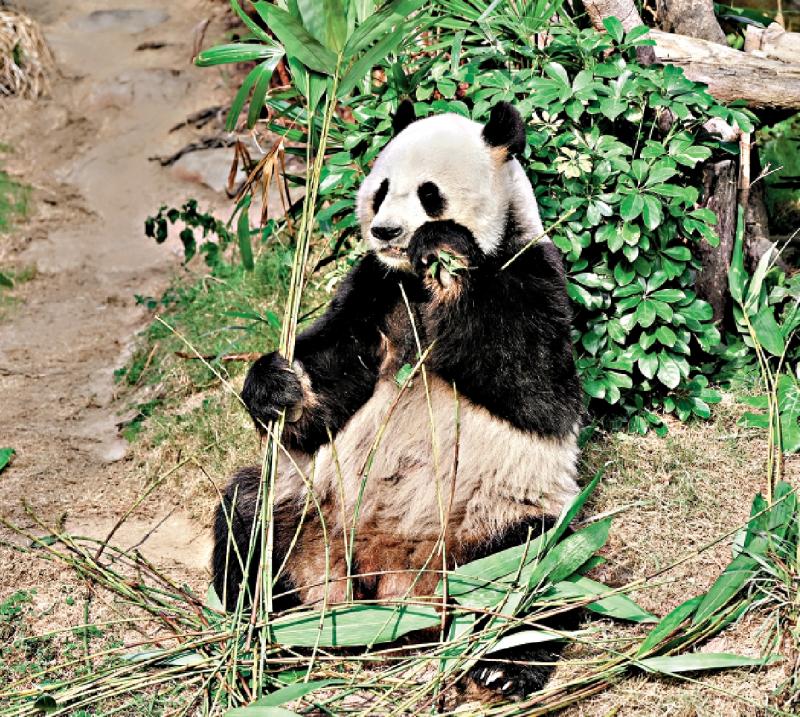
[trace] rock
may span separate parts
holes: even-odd
[[[100,454],[100,458],[103,462],[108,464],[118,462],[122,460],[126,457],[128,450],[128,443],[123,439],[119,439],[101,446]]]
[[[180,71],[167,68],[140,68],[126,71],[107,81],[93,85],[87,95],[85,102],[88,107],[95,110],[107,109],[111,107],[122,108],[129,106],[133,103],[175,101],[185,94],[189,86],[189,81]]]
[[[233,148],[221,148],[196,151],[182,156],[172,165],[171,170],[175,177],[184,181],[201,184],[217,192],[224,193],[226,189],[229,173],[233,159]],[[237,188],[246,178],[246,174],[240,167],[237,173],[235,184]]]
[[[116,10],[96,10],[72,22],[72,26],[79,31],[90,32],[122,31],[128,34],[135,34],[157,26],[169,19],[169,15],[164,10],[130,9],[120,9]]]

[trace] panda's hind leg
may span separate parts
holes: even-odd
[[[244,605],[250,604],[255,591],[259,564],[261,559],[260,540],[254,529],[256,514],[260,509],[259,488],[261,480],[261,467],[251,466],[239,470],[233,477],[224,491],[221,503],[217,506],[214,523],[214,544],[212,556],[212,567],[214,587],[226,610],[232,611],[236,608],[242,587],[246,590]],[[273,508],[275,535],[273,563],[277,568],[282,564],[300,519],[302,511],[296,496],[290,494],[279,497]],[[292,593],[293,586],[288,576],[282,576],[272,591],[278,598],[275,605],[276,609],[284,609],[292,606],[298,602]]]

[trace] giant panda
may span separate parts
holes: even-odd
[[[274,590],[289,597],[281,603],[329,604],[345,600],[347,567],[344,541],[358,506],[352,569],[354,598],[381,600],[406,595],[431,595],[440,577],[442,537],[449,568],[523,542],[547,528],[576,494],[577,438],[583,403],[572,355],[569,306],[560,254],[544,235],[532,187],[517,157],[525,146],[525,125],[515,107],[501,102],[494,107],[485,126],[453,113],[416,120],[411,102],[403,102],[394,117],[394,136],[381,152],[359,190],[355,209],[368,250],[340,285],[324,315],[298,337],[293,364],[274,351],[259,358],[248,372],[241,397],[258,427],[262,428],[285,410],[286,423],[274,501],[274,565],[283,567]],[[241,589],[254,590],[258,552],[246,577],[239,557],[246,556],[259,500],[260,467],[243,468],[228,485],[215,519],[214,582],[228,609],[235,607]],[[546,665],[478,665],[471,675],[477,687],[516,697],[541,688],[551,669]],[[415,364],[425,350],[424,371],[402,392],[396,377],[402,366]],[[555,658],[540,646],[512,657],[545,664]],[[307,505],[306,475],[318,507]],[[368,462],[377,434],[382,437]],[[362,495],[362,478],[370,464]]]

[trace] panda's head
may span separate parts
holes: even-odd
[[[481,253],[488,256],[497,252],[511,227],[520,238],[529,240],[542,229],[532,187],[515,156],[525,148],[525,125],[517,110],[508,103],[500,102],[493,109],[486,126],[456,114],[444,114],[416,120],[412,103],[404,101],[394,117],[395,136],[380,153],[358,193],[357,211],[363,237],[379,258],[391,268],[410,270],[407,250],[413,234],[429,221],[449,220],[468,229]]]

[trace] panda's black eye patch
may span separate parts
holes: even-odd
[[[446,201],[435,183],[427,181],[420,185],[417,192],[421,203],[426,213],[431,217],[438,217],[442,215],[446,206]]]
[[[372,205],[373,213],[377,214],[381,206],[387,195],[389,187],[388,179],[384,179],[381,183],[373,198]]]

